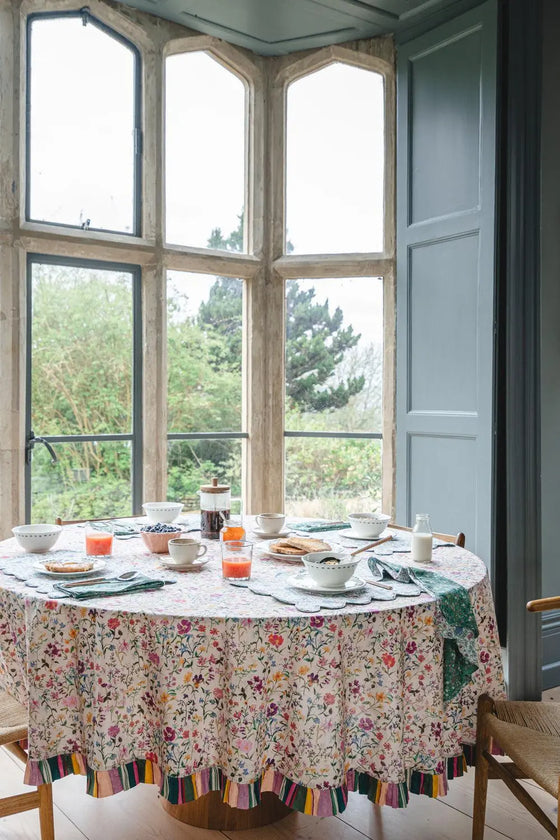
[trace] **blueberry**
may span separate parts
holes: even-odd
[[[181,529],[177,527],[172,525],[162,523],[158,523],[154,525],[143,526],[141,530],[145,532],[156,533],[166,533],[175,532]]]

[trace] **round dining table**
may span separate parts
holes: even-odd
[[[292,586],[303,565],[268,555],[269,542],[253,533],[254,518],[246,517],[247,536],[255,543],[251,581],[234,586],[222,578],[219,541],[206,540],[208,562],[189,573],[168,568],[165,556],[149,553],[140,538],[115,539],[103,573],[111,577],[132,569],[166,583],[158,589],[76,600],[55,589],[57,580],[41,571],[40,561],[59,551],[84,552],[84,526],[66,525],[49,555],[27,555],[13,538],[0,542],[0,684],[29,709],[27,783],[38,784],[76,773],[86,775],[88,793],[101,798],[146,782],[158,785],[164,807],[178,819],[208,827],[248,827],[279,818],[290,809],[321,816],[336,815],[345,809],[349,791],[359,791],[375,803],[404,808],[411,793],[443,796],[449,780],[464,773],[475,741],[476,704],[481,693],[505,697],[500,647],[490,584],[485,564],[467,550],[450,544],[435,547],[431,564],[413,564],[410,553],[391,553],[391,542],[379,547],[380,558],[413,573],[416,569],[446,579],[465,595],[476,626],[457,634],[443,614],[439,595],[425,590],[414,596],[395,594],[373,584],[368,551],[363,551],[356,573],[365,585],[343,598],[311,595]],[[449,643],[475,653],[470,675],[449,694],[458,660],[449,660]],[[347,552],[364,546],[340,529],[311,535]],[[189,515],[181,527],[197,527],[197,518]]]

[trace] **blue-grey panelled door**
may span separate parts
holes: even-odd
[[[496,47],[496,4],[490,1],[398,48],[397,221],[397,522],[411,524],[417,511],[430,513],[434,530],[466,533],[468,547],[490,564],[491,554],[494,316]]]

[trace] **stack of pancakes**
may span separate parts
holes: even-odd
[[[269,550],[276,554],[283,554],[287,556],[302,556],[312,552],[327,551],[331,550],[331,546],[327,543],[321,540],[311,538],[295,537],[288,538],[279,540],[270,544]]]

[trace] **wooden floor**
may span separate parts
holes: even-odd
[[[322,818],[310,817],[295,812],[274,825],[247,831],[228,832],[204,830],[183,825],[165,813],[159,803],[157,787],[144,785],[105,799],[97,800],[85,795],[85,778],[76,776],[57,781],[54,786],[56,840],[223,840],[228,837],[234,840],[367,840],[466,840],[470,839],[474,770],[470,769],[464,777],[450,782],[450,793],[444,798],[435,800],[413,794],[408,808],[397,810],[373,805],[363,796],[351,793],[348,807],[340,817]],[[522,808],[502,782],[490,781],[485,840],[544,840],[551,836]],[[38,813],[32,811],[0,819],[0,840],[39,840]],[[0,797],[28,790],[21,782],[21,766],[13,756],[0,749]],[[555,800],[532,783],[526,783],[554,823],[557,818]],[[544,694],[545,699],[560,700],[560,689]]]

